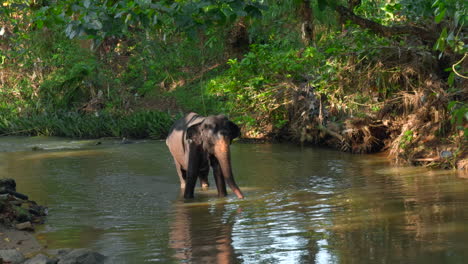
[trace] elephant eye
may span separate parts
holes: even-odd
[[[210,124],[205,124],[204,127],[205,130],[210,130],[214,129],[214,125]]]

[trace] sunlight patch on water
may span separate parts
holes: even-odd
[[[317,245],[319,249],[318,254],[317,252],[316,257],[315,259],[317,264],[321,264],[334,263],[334,261],[331,261],[334,259],[332,253],[331,255],[327,248],[328,244],[328,242],[326,239],[322,239],[322,240],[317,241]]]
[[[38,160],[54,158],[80,157],[91,156],[97,156],[101,155],[107,151],[99,150],[75,150],[73,151],[64,151],[48,152],[50,151],[44,152],[39,152],[37,153],[33,152],[25,153],[21,159],[26,160]]]

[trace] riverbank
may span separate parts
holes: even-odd
[[[44,250],[44,248],[37,240],[32,232],[28,231],[23,231],[19,230],[0,224],[0,250],[15,250],[27,257],[32,257],[34,253],[39,252]]]
[[[43,223],[47,214],[47,208],[39,205],[35,202],[30,200],[28,196],[16,191],[16,183],[14,179],[5,178],[0,180],[0,259],[7,263],[22,263],[27,257],[32,257],[38,252],[45,250],[35,237],[33,232],[35,225]]]
[[[274,124],[270,122],[253,126],[236,121],[242,128],[242,136],[238,141],[246,143],[290,142],[310,146],[323,146],[357,154],[374,153],[384,153],[395,163],[436,168],[468,170],[468,164],[465,132],[459,126],[455,127],[450,122],[448,113],[444,109],[444,105],[439,97],[429,95],[424,98],[425,102],[419,102],[417,98],[413,98],[415,102],[412,107],[395,100],[385,100],[382,111],[365,117],[340,116],[324,103],[323,112],[328,114],[322,120],[312,112],[305,118],[298,118],[298,111],[303,111],[309,102],[315,102],[315,107],[321,107],[313,93],[296,102],[297,109],[290,109],[290,118],[282,129],[274,129]],[[65,113],[13,118],[0,120],[0,136],[11,135],[34,136],[58,136],[76,139],[96,139],[95,145],[100,143],[99,138],[121,138],[123,143],[127,143],[129,139],[164,139],[173,123],[182,114],[172,115],[166,112],[144,109],[125,115]],[[41,150],[39,147],[32,150]],[[395,116],[395,112],[401,113]]]
[[[58,263],[71,263],[94,264],[104,263],[106,257],[96,252],[86,249],[64,249],[48,250],[47,245],[41,245],[36,238],[34,234],[35,226],[44,223],[47,212],[47,208],[42,206],[31,200],[27,195],[16,192],[16,182],[12,179],[0,179],[0,264],[23,264]]]
[[[106,137],[111,137],[150,138],[157,139],[165,136],[173,122],[174,118],[166,112],[146,109],[140,109],[132,113],[109,112],[102,111],[89,114],[71,111],[60,111],[48,113],[31,113],[27,115],[4,115],[0,120],[0,136],[53,136],[83,139]]]

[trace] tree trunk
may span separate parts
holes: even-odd
[[[302,40],[306,46],[310,45],[313,42],[314,38],[313,16],[313,12],[311,7],[310,0],[302,0],[300,6],[299,12],[302,19],[301,28],[301,29]]]

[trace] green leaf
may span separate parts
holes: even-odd
[[[328,5],[327,0],[318,0],[317,3],[318,1],[318,6],[320,11],[323,11],[326,7]]]
[[[453,41],[455,39],[454,35],[454,31],[451,31],[447,37],[447,41]]]
[[[114,17],[114,18],[118,18],[122,17],[122,15],[126,12],[124,11],[120,11],[122,12],[118,12]]]
[[[455,76],[454,72],[451,72],[448,78],[447,82],[449,86],[453,86],[455,78]]]
[[[438,14],[437,15],[435,18],[435,22],[437,23],[440,23],[442,19],[443,19],[446,12],[446,9],[444,9]]]
[[[90,6],[90,0],[84,0],[83,4],[85,8],[89,8]]]
[[[253,5],[247,5],[244,9],[250,16],[255,17],[257,18],[262,16],[262,14],[259,8]]]
[[[456,11],[454,15],[454,25],[457,27],[459,25],[460,17],[464,16],[462,15],[460,11]]]
[[[38,29],[42,29],[44,25],[44,21],[42,20],[37,20],[36,23],[36,25]]]
[[[451,112],[452,110],[452,108],[459,102],[457,101],[450,101],[448,104],[448,108]]]
[[[87,23],[87,27],[91,29],[98,30],[102,29],[102,23],[98,20],[95,20],[91,21],[88,25]]]
[[[434,46],[433,50],[445,51],[445,46],[447,35],[447,28],[444,28],[441,33]]]
[[[129,14],[127,14],[125,21],[126,25],[128,22],[128,20],[129,22],[132,16],[130,12]]]

